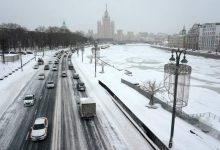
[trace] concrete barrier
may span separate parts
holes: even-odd
[[[126,112],[136,123],[152,141],[155,144],[156,144],[159,149],[164,150],[169,150],[169,149],[155,134],[140,120],[126,105],[111,91],[104,83],[99,80],[100,81],[98,81],[101,86],[108,91],[108,92]],[[154,147],[156,146],[154,146],[149,142],[149,144],[153,147],[151,148],[158,149]]]

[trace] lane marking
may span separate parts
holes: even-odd
[[[26,142],[28,140],[29,134],[29,130],[26,136]]]

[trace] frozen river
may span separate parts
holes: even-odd
[[[171,57],[171,53],[168,51],[153,48],[147,45],[114,45],[107,49],[102,50],[101,53],[102,59],[108,62],[113,65],[117,68],[132,71],[134,79],[141,83],[148,80],[155,80],[160,83],[164,77],[164,65],[169,62],[169,58]],[[220,116],[220,60],[206,58],[188,55],[185,56],[188,61],[188,63],[192,68],[190,92],[189,97],[188,106],[184,107],[182,110],[189,114],[205,113],[210,112],[219,116]]]

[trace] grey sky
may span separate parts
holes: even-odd
[[[97,21],[101,19],[104,13],[106,3],[108,6],[108,10],[112,21],[115,21],[115,29],[123,29],[124,32],[130,31],[139,32],[151,32],[155,33],[159,32],[170,33],[177,33],[185,25],[187,30],[195,23],[220,22],[220,0],[0,0],[0,23],[7,23],[11,22],[19,24],[33,30],[40,25],[47,26],[61,26],[64,20],[71,31],[82,30],[86,32],[90,29],[93,29],[96,33]]]

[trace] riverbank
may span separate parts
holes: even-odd
[[[200,50],[191,51],[193,50],[187,50],[187,54],[196,56],[200,56],[202,57],[216,59],[220,59],[220,52],[217,52],[217,55],[216,52],[209,53],[208,51]],[[155,45],[151,45],[151,47],[160,49],[165,50],[172,51],[172,48],[159,46]]]

